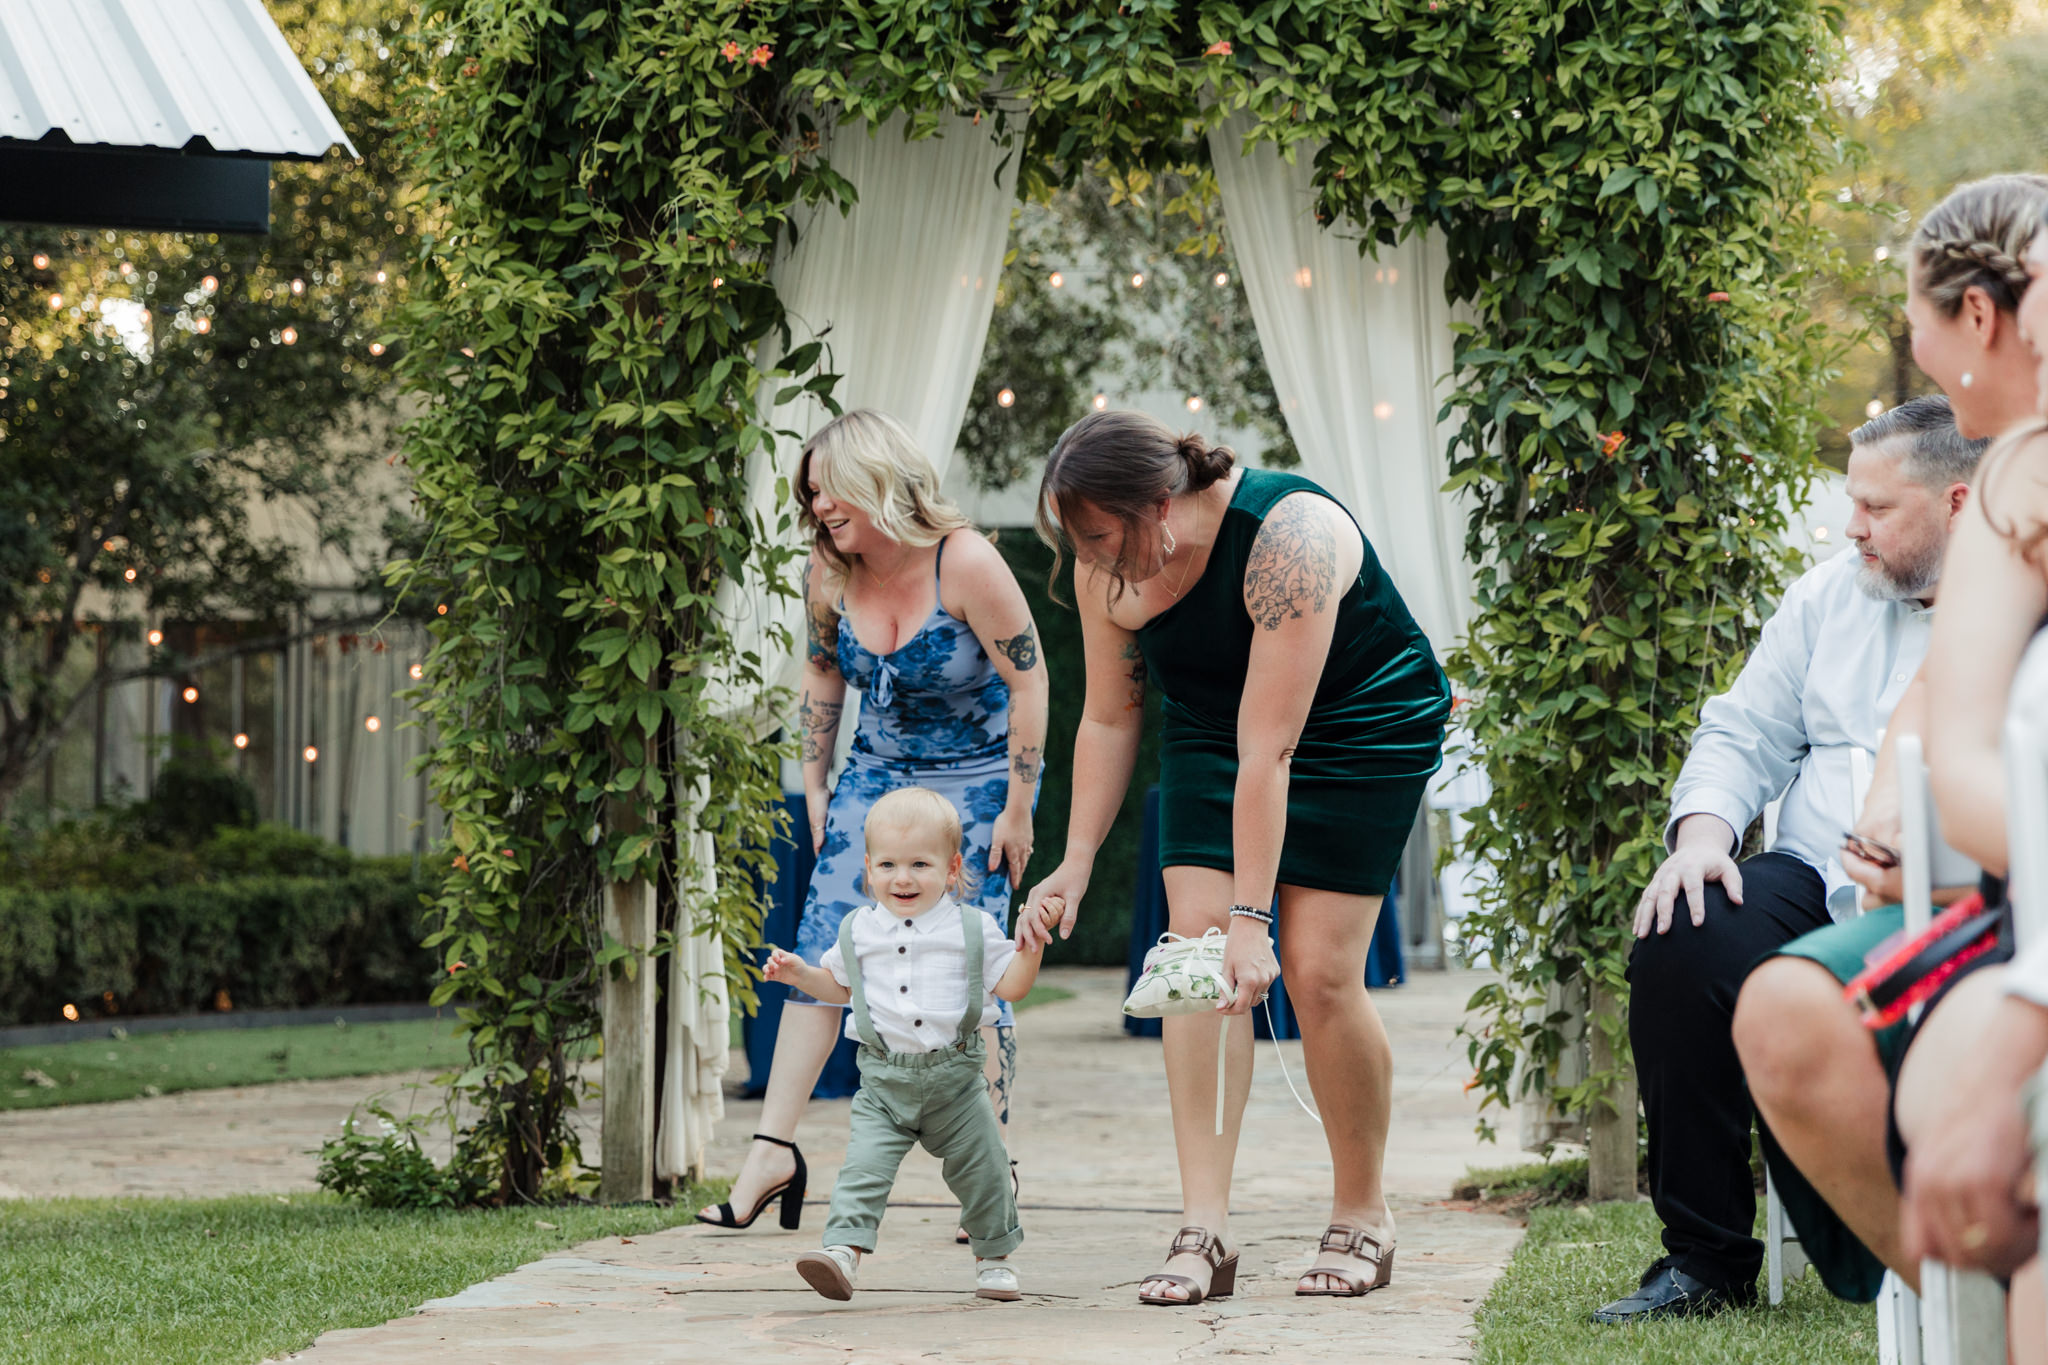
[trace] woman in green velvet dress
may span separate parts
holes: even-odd
[[[1148,680],[1162,689],[1160,853],[1173,933],[1227,930],[1226,973],[1236,988],[1221,1012],[1247,1014],[1279,973],[1263,914],[1273,906],[1310,1080],[1326,1130],[1335,1172],[1331,1225],[1297,1293],[1357,1296],[1387,1283],[1395,1233],[1380,1181],[1392,1098],[1390,1045],[1362,981],[1375,921],[1430,776],[1439,766],[1450,692],[1429,646],[1349,513],[1318,486],[1294,475],[1237,467],[1232,454],[1135,412],[1090,414],[1063,434],[1048,460],[1040,495],[1040,535],[1074,553],[1088,692],[1075,744],[1068,842],[1062,864],[1028,896],[1033,911],[1053,896],[1065,897],[1064,937],[1084,903],[1095,855],[1126,793],[1138,749]],[[1217,1024],[1196,1014],[1162,1020],[1185,1219],[1163,1269],[1140,1284],[1141,1301],[1175,1306],[1230,1292],[1237,1263],[1227,1224],[1230,1178],[1252,1065],[1252,1030],[1230,1029],[1224,1133],[1215,1135]],[[1027,941],[1046,936],[1036,913],[1019,917]]]

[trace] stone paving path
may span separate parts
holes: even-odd
[[[579,1362],[612,1357],[644,1361],[865,1365],[944,1360],[1010,1365],[1199,1361],[1250,1356],[1293,1362],[1412,1362],[1469,1359],[1473,1313],[1521,1237],[1514,1222],[1442,1198],[1466,1167],[1507,1159],[1474,1138],[1462,1048],[1451,1035],[1476,975],[1429,973],[1375,997],[1388,1022],[1396,1059],[1394,1130],[1387,1170],[1401,1232],[1393,1286],[1362,1302],[1295,1298],[1292,1283],[1310,1262],[1325,1216],[1330,1164],[1318,1127],[1297,1109],[1264,1042],[1241,1149],[1232,1232],[1244,1256],[1235,1297],[1188,1310],[1138,1306],[1134,1285],[1157,1261],[1179,1220],[1165,1085],[1156,1041],[1128,1039],[1119,1029],[1120,970],[1070,969],[1045,974],[1076,998],[1030,1010],[1019,1029],[1020,1072],[1012,1148],[1021,1163],[1026,1244],[1015,1258],[1027,1297],[1015,1305],[973,1300],[971,1256],[951,1241],[955,1218],[933,1159],[914,1150],[853,1301],[835,1305],[806,1289],[789,1265],[797,1252],[817,1245],[831,1182],[843,1153],[846,1101],[813,1105],[798,1135],[815,1174],[803,1231],[783,1234],[766,1218],[745,1234],[684,1227],[642,1238],[585,1243],[376,1328],[329,1332],[298,1358],[319,1365],[389,1362]],[[759,1104],[732,1102],[713,1153],[714,1170],[735,1169]],[[1288,1064],[1303,1090],[1298,1044],[1287,1044]]]

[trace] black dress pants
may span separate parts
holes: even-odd
[[[1752,1236],[1756,1205],[1750,1162],[1753,1107],[1732,1038],[1732,1012],[1745,977],[1760,961],[1796,938],[1830,924],[1823,879],[1809,864],[1786,853],[1766,853],[1740,863],[1744,903],[1734,905],[1719,882],[1706,883],[1704,923],[1693,928],[1687,896],[1680,892],[1670,931],[1637,941],[1630,960],[1630,1032],[1648,1130],[1648,1174],[1652,1201],[1663,1225],[1663,1243],[1677,1269],[1715,1288],[1734,1289],[1754,1283],[1763,1259],[1763,1245]]]

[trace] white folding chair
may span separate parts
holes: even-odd
[[[1996,1280],[1982,1273],[1960,1271],[1930,1259],[1922,1262],[1919,1313],[1919,1356],[1924,1365],[2002,1365],[2007,1360],[2005,1293]],[[1935,823],[1922,743],[1918,736],[1901,736],[1897,748],[1901,805],[1905,925],[1909,933],[1919,933],[1931,922]],[[1911,1365],[1901,1340],[1901,1365]]]
[[[2031,956],[2048,940],[2048,716],[2048,644],[2039,643],[2029,651],[2016,676],[2004,731],[2003,751],[2007,788],[2008,898],[2013,908],[2017,944]],[[2036,1172],[2048,1171],[2048,1069],[2044,1069],[2034,1088],[2030,1115]],[[2048,1254],[2048,1224],[2044,1224],[2043,1251]]]
[[[1766,1170],[1765,1210],[1766,1231],[1765,1246],[1767,1302],[1774,1307],[1783,1304],[1785,1285],[1800,1278],[1810,1266],[1795,1228],[1790,1223],[1767,1165]],[[1766,805],[1762,813],[1763,847],[1768,850],[1775,846],[1778,818],[1782,803],[1781,797]],[[1852,752],[1854,801],[1859,808],[1868,779],[1868,756],[1860,749]],[[1887,1360],[1880,1365],[1892,1365]]]

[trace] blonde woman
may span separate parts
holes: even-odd
[[[961,814],[964,864],[977,882],[957,898],[987,913],[1005,936],[1010,898],[1031,854],[1033,811],[1043,759],[1048,687],[1029,608],[1004,559],[940,491],[938,472],[903,424],[880,412],[854,409],[831,422],[805,443],[794,484],[814,547],[805,571],[806,653],[799,710],[810,835],[817,858],[797,936],[796,952],[814,966],[836,942],[843,917],[872,900],[862,885],[861,833],[869,808],[890,790],[919,785],[944,795]],[[841,1029],[842,1010],[795,991],[783,1010],[758,1132],[727,1203],[699,1215],[703,1223],[746,1228],[773,1199],[782,1198],[781,1226],[796,1228],[808,1174],[792,1135]],[[1004,1002],[997,1025],[984,1031],[992,1103],[1005,1126],[1015,1063],[1011,1007]],[[826,785],[848,684],[862,693],[859,727],[835,789]],[[905,991],[922,955],[958,950],[958,942],[927,942],[910,919],[902,930]],[[958,1022],[951,1016],[921,1021],[937,1044]]]

